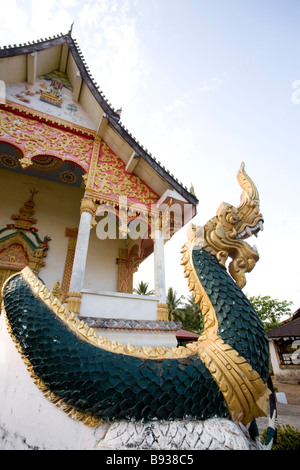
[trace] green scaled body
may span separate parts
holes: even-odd
[[[33,367],[35,376],[42,380],[46,387],[65,403],[80,412],[105,421],[125,419],[132,420],[163,420],[192,419],[203,420],[215,417],[230,418],[224,398],[215,381],[197,353],[184,358],[172,359],[145,359],[105,350],[84,340],[67,326],[42,300],[37,297],[21,274],[14,276],[7,282],[3,294],[3,303],[9,325],[14,338],[19,344],[23,353]],[[268,342],[262,326],[252,306],[224,269],[219,264],[215,257],[195,247],[193,253],[193,260],[196,272],[215,309],[219,324],[218,335],[248,361],[252,368],[258,372],[265,382],[269,373]]]
[[[123,419],[148,420],[160,419],[169,420],[189,418],[202,420],[214,417],[229,417],[222,394],[208,371],[197,354],[181,359],[150,360],[109,352],[82,340],[73,332],[40,300],[35,297],[30,288],[20,274],[10,279],[6,286],[3,299],[7,318],[14,336],[19,343],[23,352],[33,367],[36,375],[43,381],[50,391],[81,412],[90,413],[96,418],[108,421]]]
[[[244,357],[254,370],[258,372],[264,382],[267,381],[269,374],[269,342],[263,326],[255,310],[252,305],[224,268],[220,265],[216,257],[202,249],[195,247],[192,254],[194,267],[199,279],[207,294],[214,308],[218,322],[218,334],[223,340],[227,344],[237,351],[240,355]]]

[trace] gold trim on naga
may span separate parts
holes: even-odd
[[[114,353],[128,355],[148,359],[176,359],[190,356],[196,353],[184,347],[175,347],[171,348],[161,347],[140,347],[129,344],[125,345],[116,341],[112,341],[99,335],[96,330],[90,327],[74,313],[70,313],[58,298],[55,297],[48,289],[32,272],[27,266],[20,272],[24,280],[25,280],[37,297],[41,299],[67,326],[84,340],[95,346]]]
[[[239,353],[226,343],[217,335],[218,327],[218,322],[216,313],[203,287],[200,282],[194,267],[192,259],[193,247],[197,246],[201,247],[204,232],[202,227],[192,228],[189,234],[189,240],[182,250],[183,255],[182,262],[188,282],[189,288],[194,294],[195,301],[200,303],[201,310],[204,316],[205,330],[203,334],[199,337],[198,341],[187,345],[187,348],[198,353],[201,359],[207,367],[222,393],[232,419],[247,424],[255,417],[263,416],[267,416],[267,402],[270,392],[267,386],[262,380],[257,372],[253,370],[249,363]]]

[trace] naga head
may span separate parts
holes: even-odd
[[[253,235],[257,236],[258,232],[263,229],[263,215],[260,213],[258,192],[253,182],[246,173],[244,163],[242,163],[237,176],[238,181],[243,190],[241,198],[240,204],[236,207],[224,202],[220,206],[215,217],[209,220],[202,229],[194,227],[192,238],[194,238],[193,245],[198,244],[207,251],[215,255],[221,264],[225,266],[228,257],[231,258],[228,268],[231,275],[241,289],[246,283],[245,273],[252,271],[259,257],[255,244],[252,248],[245,240]]]

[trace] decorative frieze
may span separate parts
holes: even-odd
[[[61,285],[61,289],[64,294],[64,298],[65,298],[69,290],[71,278],[75,252],[78,229],[74,229],[66,228],[65,236],[69,238],[66,257],[64,270],[63,277]]]
[[[103,318],[89,317],[83,316],[78,318],[83,320],[87,325],[93,328],[123,329],[134,330],[161,331],[177,331],[182,328],[182,324],[180,322],[166,321],[144,320],[129,319],[117,318]]]
[[[167,304],[162,303],[158,303],[157,308],[157,320],[160,321],[168,321],[168,309]]]
[[[68,310],[72,313],[79,314],[80,312],[81,301],[82,295],[80,292],[69,292],[66,300]]]
[[[1,140],[15,146],[22,151],[24,156],[20,161],[23,168],[30,166],[34,156],[43,155],[51,155],[62,160],[67,160],[72,161],[82,167],[87,173],[93,149],[93,140],[70,132],[66,130],[61,130],[56,127],[48,125],[49,124],[16,114],[0,108],[0,136]]]
[[[117,261],[118,263],[118,292],[128,293],[132,293],[133,289],[133,262],[128,257],[128,249],[119,249],[119,256]]]
[[[91,214],[93,217],[95,214],[97,205],[94,199],[90,199],[86,197],[84,198],[83,198],[81,202],[80,213],[87,212]]]
[[[21,208],[17,214],[12,214],[11,218],[15,223],[9,224],[4,228],[0,230],[0,290],[2,285],[9,276],[21,270],[27,265],[37,275],[41,268],[45,265],[44,258],[46,257],[48,249],[48,243],[51,239],[47,235],[42,241],[37,233],[37,229],[32,226],[38,222],[34,215],[34,197],[38,192],[32,188],[30,191],[31,195]]]

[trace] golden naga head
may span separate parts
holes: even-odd
[[[243,288],[246,283],[245,273],[251,272],[259,258],[259,255],[255,246],[251,247],[245,240],[253,235],[257,236],[258,232],[263,229],[263,215],[260,213],[258,192],[253,182],[246,173],[244,163],[242,163],[237,176],[238,181],[243,190],[240,204],[236,207],[224,202],[220,206],[215,217],[209,220],[202,229],[199,227],[193,227],[190,237],[193,238],[193,246],[199,245],[209,252],[215,255],[221,264],[225,266],[228,256],[232,260],[229,264],[228,268],[231,275],[239,287]]]

